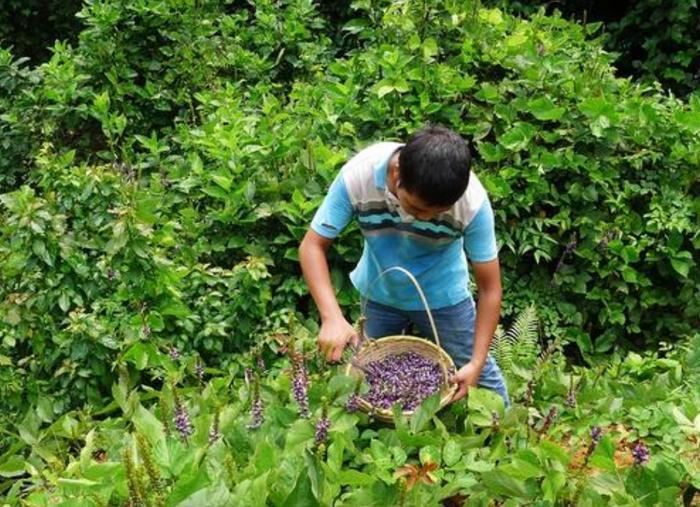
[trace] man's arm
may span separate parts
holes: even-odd
[[[474,345],[470,362],[463,366],[456,374],[454,379],[459,388],[452,401],[457,401],[466,395],[468,388],[476,385],[486,361],[490,344],[499,321],[502,296],[500,269],[500,262],[496,259],[488,262],[474,262],[472,266],[478,292],[478,299],[474,340]]]
[[[335,362],[340,359],[342,352],[348,341],[356,342],[357,336],[354,328],[344,317],[336,298],[334,289],[332,285],[326,254],[333,240],[325,237],[309,229],[299,247],[299,258],[304,278],[319,311],[321,322],[321,327],[318,338],[319,348],[328,361]]]

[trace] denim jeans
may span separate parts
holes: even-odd
[[[470,298],[456,305],[431,311],[434,319],[441,346],[453,360],[458,370],[469,361],[473,350],[476,315],[474,300]],[[368,300],[366,305],[365,312],[366,319],[365,334],[372,339],[387,336],[405,334],[410,324],[416,328],[420,336],[433,338],[433,333],[426,311],[404,311]],[[489,355],[479,378],[478,385],[496,391],[504,400],[506,408],[510,405],[507,389],[501,370],[491,355]]]

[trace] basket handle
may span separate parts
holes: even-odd
[[[364,339],[364,320],[366,320],[365,311],[371,290],[378,280],[387,273],[393,271],[399,271],[405,274],[411,281],[414,285],[426,310],[435,341],[438,347],[441,347],[437,330],[431,311],[428,305],[427,300],[421,287],[417,280],[411,272],[404,268],[399,266],[393,266],[382,271],[371,283],[368,288],[366,296],[361,298],[361,320],[360,331],[361,339]]]

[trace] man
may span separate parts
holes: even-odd
[[[378,278],[380,273],[393,266],[403,267],[413,274],[424,291],[434,317],[441,344],[458,368],[453,380],[459,387],[453,401],[463,398],[470,386],[480,385],[497,391],[508,405],[508,395],[503,377],[488,349],[499,319],[502,291],[492,209],[484,188],[470,169],[471,157],[467,144],[457,133],[442,127],[432,126],[420,130],[406,143],[381,142],[362,150],[344,165],[328,192],[299,248],[300,262],[304,276],[321,317],[321,328],[318,338],[319,348],[329,361],[338,361],[345,346],[357,340],[356,332],[340,311],[331,282],[326,253],[333,241],[352,218],[357,218],[364,237],[364,250],[358,265],[349,277],[363,297],[370,296],[365,310],[367,335],[372,338],[400,334],[411,323],[425,336],[433,336],[426,312],[414,286],[404,274],[395,271]],[[468,286],[469,278],[467,257],[471,263],[479,295],[476,309]]]

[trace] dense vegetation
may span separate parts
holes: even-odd
[[[540,11],[527,20],[472,2],[357,1],[345,11],[321,10],[310,0],[217,1],[103,0],[86,2],[77,15],[82,27],[74,42],[56,41],[46,62],[34,65],[8,47],[0,48],[0,390],[5,430],[0,438],[0,490],[11,502],[120,504],[175,505],[180,501],[228,504],[229,494],[256,499],[268,487],[272,505],[299,505],[311,493],[316,502],[366,505],[409,493],[392,474],[400,466],[409,474],[438,465],[437,479],[420,472],[410,500],[422,506],[467,490],[473,501],[492,497],[624,504],[632,497],[648,505],[692,496],[698,483],[698,392],[697,331],[700,318],[700,186],[700,98],[677,99],[660,88],[617,77],[598,25],[579,25]],[[310,391],[313,420],[330,414],[330,442],[322,452],[299,453],[314,440],[312,421],[296,421],[286,367],[274,337],[285,336],[309,350],[317,324],[297,266],[297,246],[330,181],[351,153],[375,140],[402,139],[426,122],[444,123],[469,138],[477,157],[476,169],[494,201],[504,277],[504,317],[507,323],[536,303],[543,342],[554,344],[535,368],[538,346],[514,360],[511,382],[519,404],[507,414],[484,392],[436,417],[429,405],[404,428],[388,429],[343,410],[349,383],[334,369],[316,363]],[[356,297],[345,275],[359,255],[358,232],[351,228],[333,249],[333,279],[348,315],[357,317]],[[652,451],[650,468],[615,462],[617,454],[646,440]],[[183,407],[193,413],[194,432],[187,446],[166,430],[174,412],[184,426]],[[564,455],[586,446],[590,424],[606,427],[605,436],[582,462]],[[245,429],[255,392],[264,400],[266,423],[255,431]],[[270,364],[243,379],[253,346]],[[223,438],[209,444],[207,434],[214,419]],[[644,355],[626,352],[632,345],[661,350]],[[566,365],[563,348],[576,358],[577,366]],[[285,463],[268,475],[266,463]],[[138,488],[157,491],[147,500]],[[371,487],[366,476],[383,478]],[[348,17],[342,28],[331,20]]]

